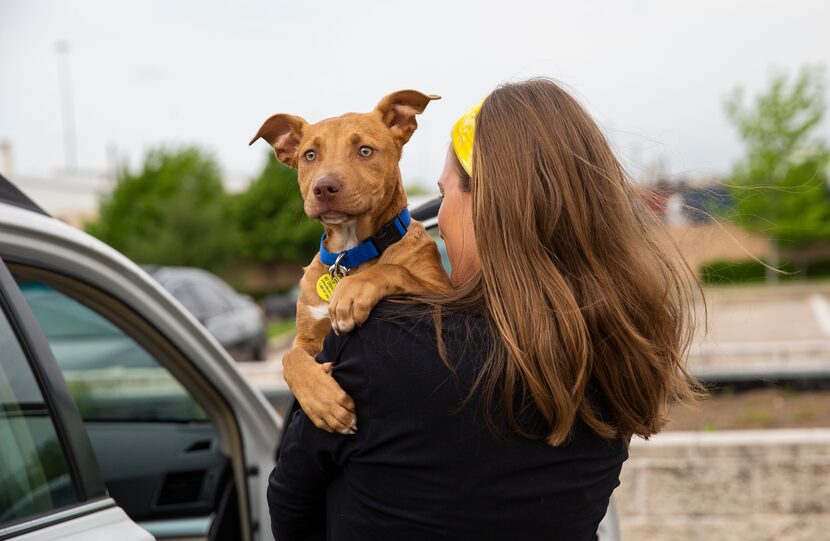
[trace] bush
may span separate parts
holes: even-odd
[[[764,282],[767,268],[759,261],[752,259],[738,261],[732,261],[718,260],[703,264],[700,270],[701,281],[708,285],[720,285],[738,283]],[[789,262],[785,262],[778,267],[781,271],[794,272],[794,266]],[[781,275],[779,279],[786,280],[791,279],[794,275]]]
[[[113,192],[101,199],[98,219],[86,225],[87,232],[120,251],[138,263],[175,266],[192,266],[214,270],[235,259],[239,242],[233,227],[229,227],[228,204],[222,183],[219,165],[212,154],[194,146],[168,148],[162,146],[149,151],[139,171],[130,171],[125,165],[119,173],[118,183]]]
[[[807,263],[807,271],[806,273],[808,277],[830,277],[830,260],[818,260]]]
[[[294,262],[307,264],[318,251],[323,229],[319,223],[308,218],[304,212],[303,201],[297,181],[297,171],[276,160],[273,152],[269,152],[265,167],[258,178],[254,179],[248,189],[234,198],[233,210],[234,220],[241,237],[239,246],[242,255],[251,261],[268,264],[279,262]]]
[[[700,269],[701,282],[708,285],[719,285],[741,283],[764,282],[766,269],[760,262],[753,259],[738,261],[717,260],[702,265]],[[793,274],[783,274],[778,278],[783,281],[806,278],[811,279],[830,278],[830,260],[815,260],[806,264],[806,272]],[[790,273],[796,272],[795,265],[791,262],[784,262],[778,268],[782,271]]]

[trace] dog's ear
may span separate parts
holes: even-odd
[[[436,95],[427,95],[414,90],[402,90],[385,96],[376,106],[375,111],[379,112],[382,120],[390,129],[402,145],[408,141],[417,127],[416,115],[421,114],[431,100],[441,99]]]
[[[298,147],[301,140],[303,131],[309,124],[303,119],[296,116],[284,114],[276,114],[266,120],[252,139],[249,146],[261,138],[265,140],[274,148],[277,158],[282,162],[291,167],[296,168]]]

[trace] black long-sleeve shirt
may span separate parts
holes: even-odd
[[[486,354],[487,340],[482,319],[469,316],[444,317],[444,335],[454,372],[447,368],[438,355],[431,317],[417,317],[419,308],[380,303],[363,327],[343,336],[329,335],[318,360],[335,362],[334,377],[356,402],[358,419],[357,435],[331,434],[315,428],[302,411],[297,410],[284,436],[279,459],[269,481],[268,496],[274,537],[279,541],[310,540],[514,540],[593,540],[628,452],[622,440],[602,440],[580,421],[575,422],[571,439],[555,448],[540,440],[525,439],[505,430],[495,432],[486,426],[481,405],[474,400],[464,402]],[[544,437],[546,426],[537,410],[527,409],[521,425]]]

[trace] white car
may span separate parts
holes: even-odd
[[[96,239],[47,215],[4,178],[0,177],[0,454],[0,539],[28,540],[126,541],[152,539],[257,540],[271,538],[265,493],[268,473],[273,469],[282,423],[260,392],[251,386],[216,339],[157,282],[130,260]]]
[[[273,467],[283,424],[258,389],[254,389],[219,342],[156,281],[130,260],[92,237],[49,216],[0,175],[0,540],[136,541],[141,540],[271,540],[266,493],[267,477]],[[600,528],[601,541],[619,540],[613,505]],[[435,203],[412,213],[434,228]]]

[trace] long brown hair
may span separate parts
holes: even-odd
[[[576,100],[550,79],[536,79],[500,86],[486,99],[476,120],[472,176],[462,175],[462,188],[472,192],[474,227],[482,269],[448,294],[418,297],[434,308],[440,353],[446,355],[441,329],[442,311],[465,311],[482,305],[493,342],[471,393],[489,408],[501,406],[511,427],[526,436],[514,412],[517,396],[529,397],[550,426],[550,444],[564,443],[578,417],[602,437],[652,436],[662,428],[670,402],[695,397],[702,388],[686,370],[685,355],[693,333],[694,314],[692,294],[696,283],[686,263],[664,251],[654,234],[659,228],[638,201],[629,179],[598,126]],[[586,391],[589,381],[603,396],[612,417],[602,417]]]

